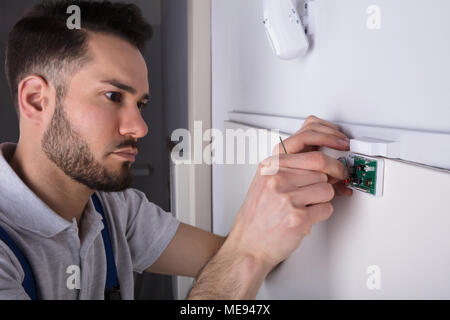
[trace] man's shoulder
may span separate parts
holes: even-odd
[[[96,191],[100,198],[112,212],[118,212],[120,217],[128,217],[127,220],[134,220],[135,216],[140,216],[150,218],[150,216],[155,217],[163,217],[164,220],[168,216],[173,217],[171,213],[163,209],[158,205],[149,200],[144,192],[133,188],[129,188],[119,192],[100,192]]]

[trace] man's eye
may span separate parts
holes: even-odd
[[[119,103],[121,102],[122,97],[121,93],[117,92],[107,92],[106,95],[108,99],[114,102]]]

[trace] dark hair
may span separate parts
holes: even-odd
[[[18,104],[18,86],[21,80],[31,74],[38,74],[46,80],[52,82],[57,90],[58,97],[63,97],[65,93],[65,76],[73,72],[87,61],[87,40],[89,36],[88,31],[110,34],[120,37],[142,51],[145,44],[152,35],[152,27],[145,21],[139,8],[134,4],[77,0],[71,1],[67,0],[55,1],[44,0],[32,7],[15,25],[9,35],[6,51],[6,74],[12,97],[18,116],[20,116]],[[67,8],[72,5],[76,5],[80,8],[81,16],[81,30],[67,28],[67,20],[72,15],[67,13]]]

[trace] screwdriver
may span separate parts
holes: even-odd
[[[283,148],[286,154],[287,154],[287,152],[282,139],[280,135],[279,137],[280,141]]]

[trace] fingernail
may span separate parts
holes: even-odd
[[[337,140],[338,144],[345,146],[349,146],[350,143],[349,140],[339,139]]]

